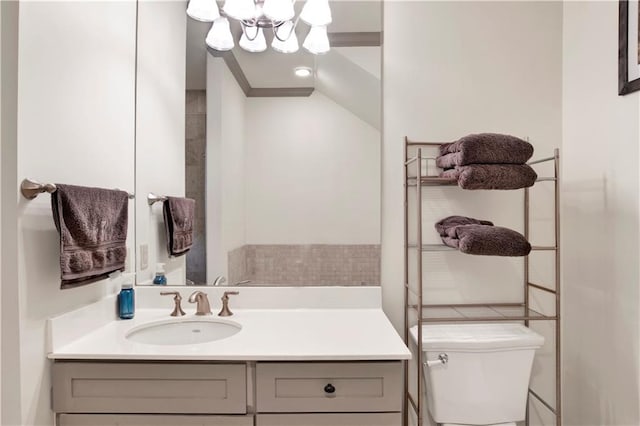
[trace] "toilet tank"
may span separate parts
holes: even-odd
[[[423,362],[438,360],[440,354],[446,354],[448,359],[446,364],[437,363],[424,367],[428,408],[432,418],[438,423],[455,423],[471,425],[483,425],[521,421],[525,418],[528,387],[535,350],[543,345],[544,338],[521,324],[500,323],[482,324],[449,324],[423,325]],[[410,331],[417,343],[417,326]]]

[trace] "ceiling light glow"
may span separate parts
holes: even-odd
[[[312,75],[312,71],[310,68],[306,67],[299,67],[295,68],[294,72],[297,77],[304,78],[310,77]]]

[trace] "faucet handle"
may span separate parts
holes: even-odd
[[[218,314],[218,316],[222,316],[224,317],[228,316],[232,316],[233,314],[229,308],[228,305],[229,299],[229,295],[238,295],[240,291],[225,291],[221,299],[223,305],[221,310]]]
[[[160,295],[174,295],[174,309],[172,313],[170,315],[175,317],[178,316],[184,316],[185,314],[181,307],[181,302],[182,298],[180,293],[177,291],[171,291],[167,292],[163,291],[164,292],[160,292]]]

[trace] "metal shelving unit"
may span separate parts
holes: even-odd
[[[423,255],[427,255],[431,252],[455,251],[455,249],[439,244],[423,244],[422,235],[423,214],[422,210],[423,188],[437,186],[457,186],[457,181],[433,176],[422,176],[422,161],[434,158],[422,156],[423,149],[437,147],[442,142],[414,142],[405,137],[404,158],[404,211],[405,215],[404,230],[404,288],[404,337],[406,345],[411,347],[410,327],[430,323],[521,321],[527,326],[533,321],[553,321],[555,328],[555,398],[554,405],[544,399],[531,388],[528,394],[537,400],[554,415],[556,426],[562,426],[561,395],[561,350],[560,245],[559,182],[559,150],[555,148],[553,156],[529,162],[530,165],[548,162],[553,162],[554,172],[552,177],[539,177],[536,182],[553,182],[554,190],[554,222],[555,244],[551,246],[533,246],[532,251],[554,251],[555,271],[555,282],[553,288],[530,282],[529,268],[530,264],[529,256],[524,257],[524,271],[523,298],[521,303],[443,304],[426,304],[423,295]],[[416,414],[419,426],[423,425],[426,412],[423,402],[424,398],[424,370],[422,336],[422,327],[418,326],[417,331],[416,353],[413,355],[417,365],[416,377],[409,377],[409,363],[405,362],[405,396],[403,425],[408,426],[410,409]],[[545,315],[530,308],[530,294],[537,291],[553,294],[555,298],[555,311],[553,315]],[[415,191],[416,202],[415,211],[417,220],[415,226],[415,241],[409,242],[409,199],[410,191]],[[530,188],[524,188],[524,236],[528,241],[530,234]],[[415,251],[416,259],[416,283],[410,284],[409,267],[409,251]],[[416,382],[416,395],[412,394],[409,386],[412,379]],[[410,312],[415,312],[415,321],[411,321]],[[416,155],[410,155],[412,150],[416,150]],[[528,409],[526,425],[529,425]],[[409,173],[414,168],[415,174]]]

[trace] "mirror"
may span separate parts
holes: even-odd
[[[344,285],[380,285],[381,21],[381,3],[369,1],[331,1],[333,21],[328,27],[331,49],[328,54],[314,56],[301,47],[309,27],[301,21],[296,28],[301,50],[284,55],[269,48],[263,53],[249,53],[237,46],[241,28],[232,20],[236,48],[224,53],[207,48],[204,40],[211,25],[187,18],[185,2],[139,2],[138,21],[138,69],[136,143],[136,194],[187,197],[195,200],[193,245],[185,256],[169,257],[161,201],[149,206],[143,196],[136,202],[137,284],[151,284],[158,264],[164,264],[168,285],[242,284],[259,286]],[[309,76],[297,76],[295,69],[310,70]],[[305,2],[295,2],[297,15]],[[269,47],[273,34],[265,32]]]

